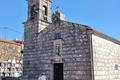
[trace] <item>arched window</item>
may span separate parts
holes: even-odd
[[[48,12],[47,8],[44,4],[43,9],[43,19],[46,20],[47,20]]]
[[[31,14],[30,19],[34,19],[37,15],[38,11],[36,7],[36,5],[32,5],[31,8],[30,12]]]
[[[47,7],[45,6],[43,6],[43,13],[46,17],[48,13],[47,11]]]

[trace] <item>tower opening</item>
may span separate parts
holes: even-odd
[[[47,7],[44,5],[43,8],[43,20],[47,21],[48,11]]]
[[[36,5],[32,5],[31,8],[30,12],[31,14],[30,18],[31,20],[35,18],[36,17],[38,12],[37,13]]]

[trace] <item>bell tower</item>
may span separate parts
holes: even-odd
[[[51,23],[51,0],[27,0],[28,2],[28,15],[27,22],[37,22],[38,24],[38,32],[39,32],[45,28],[45,26],[46,28],[48,24]]]
[[[37,65],[38,64],[37,60],[38,62],[37,57],[38,59],[37,52],[37,43],[38,33],[42,31],[45,28],[51,23],[51,1],[49,0],[27,0],[28,7],[28,11],[27,14],[28,12],[27,20],[28,21],[24,22],[24,53],[23,57],[24,55],[23,62],[23,77],[22,77],[23,79],[21,80],[37,80],[38,76],[38,67],[34,65]]]
[[[28,16],[30,20],[35,19],[43,20],[44,21],[51,22],[51,9],[50,11],[51,7],[51,1],[49,0],[28,0],[28,15],[30,16]]]

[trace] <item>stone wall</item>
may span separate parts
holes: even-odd
[[[110,41],[103,38],[101,38],[95,35],[92,35],[93,50],[93,54],[94,68],[94,80],[120,80],[120,45],[119,45],[115,43]]]
[[[38,46],[37,51],[37,58],[39,62],[38,62],[39,64],[35,66],[37,66],[39,70],[39,76],[41,73],[45,73],[49,79],[49,80],[53,80],[53,74],[54,76],[53,69],[53,63],[51,62],[52,58],[56,55],[54,52],[54,41],[55,41],[54,37],[55,33],[61,33],[62,39],[62,47],[61,51],[60,56],[61,57],[63,61],[62,62],[64,65],[64,80],[91,80],[91,58],[90,49],[89,32],[88,34],[85,27],[75,24],[66,22],[59,22],[61,23],[56,23],[47,27],[44,31],[40,33],[38,37],[38,41],[37,46]],[[33,79],[36,80],[38,79]]]
[[[37,54],[36,49],[37,45],[35,44],[37,44],[36,39],[37,38],[38,26],[37,21],[33,22],[33,21],[29,22],[26,22],[25,25],[24,32],[25,30],[24,34],[25,38],[24,39],[24,51],[23,66],[23,77],[22,75],[23,80],[34,80],[37,74],[37,70],[38,71],[36,67],[37,61],[36,56],[37,56],[36,52]]]
[[[1,60],[5,61],[10,59],[11,60],[15,59],[13,58],[20,60],[22,59],[21,51],[22,47],[22,45],[14,42],[13,41],[1,40],[0,41],[0,60],[3,61]]]
[[[22,72],[22,59],[23,57],[21,53],[22,47],[23,44],[20,44],[13,41],[7,40],[2,40],[1,38],[0,43],[0,76],[5,77],[17,77],[21,76]]]

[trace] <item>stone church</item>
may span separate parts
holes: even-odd
[[[119,41],[97,31],[86,25],[74,23],[66,21],[63,14],[57,11],[51,16],[51,1],[49,0],[27,0],[28,6],[28,17],[26,22],[24,22],[25,39],[24,54],[23,69],[23,73],[22,80],[38,80],[38,77],[42,74],[44,74],[48,79],[49,80],[120,80],[120,41]]]

